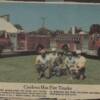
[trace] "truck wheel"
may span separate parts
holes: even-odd
[[[36,46],[36,50],[37,54],[42,48],[43,50],[44,46],[40,44],[38,44],[37,48]]]
[[[0,47],[0,56],[3,51],[4,48],[1,44]]]
[[[97,52],[98,56],[99,58],[100,56],[100,47]]]

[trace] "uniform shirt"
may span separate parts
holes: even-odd
[[[64,63],[65,61],[66,66],[67,64],[69,68],[70,66],[75,64],[75,58],[73,56],[70,60],[69,57],[66,57]]]
[[[36,64],[46,64],[48,60],[47,56],[44,57],[44,58],[40,55],[39,54],[36,58]]]
[[[53,55],[55,54],[49,54],[47,57],[48,60],[52,62],[50,63],[54,63],[57,57],[57,54]]]
[[[78,57],[76,62],[78,67],[81,68],[87,67],[85,66],[86,64],[86,58],[82,56],[79,57],[79,59]]]
[[[64,56],[60,56],[62,57],[57,57],[55,63],[56,61],[56,64],[58,67],[64,69],[62,68],[66,68],[64,61]]]

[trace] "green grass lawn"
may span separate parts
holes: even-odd
[[[50,79],[47,79],[43,78],[40,80],[37,79],[38,75],[35,68],[34,64],[35,56],[22,56],[20,57],[14,57],[4,58],[0,58],[0,82],[20,82],[24,83],[22,82],[31,83],[62,83],[73,84],[71,83],[80,84],[100,84],[100,61],[98,60],[91,59],[87,59],[87,69],[86,74],[87,72],[87,78],[84,80],[72,80],[68,77],[67,76],[55,77],[55,76]]]

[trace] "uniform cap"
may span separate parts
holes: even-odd
[[[56,51],[56,48],[52,48],[51,51]]]
[[[43,49],[39,52],[42,54],[46,52],[46,51],[47,50]]]
[[[81,51],[79,49],[77,52],[76,50],[76,54],[81,54]]]

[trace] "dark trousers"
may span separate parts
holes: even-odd
[[[78,75],[79,80],[82,76],[82,80],[83,79],[86,77],[85,74],[86,68],[81,68],[80,70],[79,68]]]
[[[46,66],[45,64],[37,64],[36,67],[37,71],[39,75],[39,78],[43,77],[45,75],[45,71],[47,67]]]

